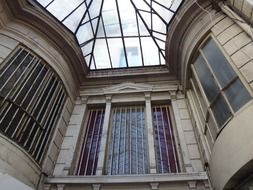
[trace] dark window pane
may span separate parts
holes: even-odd
[[[251,97],[249,93],[245,87],[243,86],[242,82],[238,79],[232,83],[225,91],[226,96],[233,109],[235,112],[237,111],[245,104],[251,99]]]
[[[160,173],[174,173],[179,172],[178,161],[176,150],[172,126],[170,120],[169,111],[169,107],[167,106],[153,106],[153,117],[154,137],[156,154],[157,172]]]
[[[210,103],[219,93],[219,88],[214,79],[214,78],[211,73],[205,62],[205,61],[201,55],[202,54],[200,54],[194,64],[194,67],[196,71],[201,84]]]
[[[212,107],[212,110],[219,127],[223,127],[222,126],[232,115],[228,106],[226,102],[225,101],[224,97],[220,95]]]
[[[99,108],[101,109],[89,110],[89,116],[88,121],[86,127],[86,132],[84,137],[84,141],[82,147],[80,155],[79,162],[76,174],[79,175],[95,175],[96,173],[97,164],[99,151],[100,144],[102,131],[104,115],[104,108]]]
[[[216,44],[213,39],[210,39],[207,43],[203,48],[203,50],[204,54],[208,61],[208,62],[213,70],[219,82],[222,87],[226,86],[232,79],[236,77],[236,73],[235,72],[219,48]]]

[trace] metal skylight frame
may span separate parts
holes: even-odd
[[[75,35],[85,58],[87,65],[91,70],[98,69],[123,68],[153,65],[165,65],[165,45],[167,29],[170,22],[183,0],[72,0],[70,4],[70,0],[35,0],[71,31]],[[128,24],[137,27],[135,33],[130,35],[125,33]],[[125,15],[127,7],[132,15]],[[108,5],[114,5],[114,8],[108,8]],[[116,31],[117,35],[112,34]],[[111,28],[110,32],[106,31]]]

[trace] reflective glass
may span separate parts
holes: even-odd
[[[128,66],[132,67],[133,66],[142,66],[142,62],[140,46],[139,38],[125,38],[125,43],[127,55],[128,62]]]
[[[159,53],[153,40],[151,37],[142,37],[141,40],[142,47],[143,53],[144,64],[145,66],[152,65],[157,65],[158,62],[159,64]]]
[[[211,102],[212,102],[215,97],[219,94],[219,88],[214,79],[214,78],[211,73],[209,69],[206,64],[206,63],[201,54],[200,53],[194,64],[194,67],[195,69],[201,84],[210,103]]]
[[[155,32],[156,31],[166,34],[167,25],[170,21],[175,11],[181,3],[181,0],[158,0],[154,1],[148,0],[98,0],[43,0],[36,0],[43,6],[53,15],[76,35],[78,42],[84,53],[85,57],[90,48],[87,51],[83,49],[90,44],[85,43],[92,39],[98,39],[102,40],[107,38],[109,43],[111,38],[118,38],[117,40],[120,44],[117,46],[126,45],[121,43],[123,38],[127,42],[126,37],[136,38],[143,37],[151,37],[145,39],[149,40],[140,44],[143,50],[142,52],[138,46],[138,56],[134,53],[136,48],[129,47],[125,47],[117,51],[118,55],[114,55],[106,49],[102,56],[107,57],[113,56],[112,65],[110,62],[97,65],[96,60],[93,64],[89,64],[86,60],[88,67],[92,67],[97,69],[104,68],[108,68],[131,67],[138,66],[161,65],[165,65],[165,60],[161,54],[164,54],[166,36]],[[95,56],[94,59],[100,59],[95,54],[95,50],[100,49],[98,46],[100,42],[95,40],[96,46],[97,48],[92,50],[91,54]],[[150,51],[146,45],[150,45],[151,50]],[[113,61],[117,58],[120,58],[120,61]],[[128,56],[130,61],[128,64],[127,60]],[[148,57],[144,59],[140,59],[140,57]],[[149,57],[153,58],[149,61]],[[114,48],[117,45],[113,44]]]
[[[249,93],[242,83],[238,78],[237,80],[232,83],[225,91],[226,96],[233,109],[235,112],[237,111],[245,104],[252,99]]]
[[[210,39],[205,45],[203,48],[203,51],[206,58],[207,59],[209,64],[212,68],[218,80],[218,81],[222,87],[226,86],[229,82],[237,76],[235,72],[228,61],[227,60],[213,39]]]
[[[223,125],[232,115],[228,106],[223,96],[221,94],[216,101],[212,106],[211,108],[215,117],[216,120],[219,127],[222,127]]]
[[[115,68],[126,67],[126,60],[124,52],[122,39],[118,38],[114,39],[108,39],[108,42],[110,54],[112,62],[112,67]]]
[[[94,55],[96,67],[98,69],[110,68],[111,67],[110,65],[110,61],[109,56],[107,50],[106,40],[104,39],[97,39],[95,45],[94,51]]]

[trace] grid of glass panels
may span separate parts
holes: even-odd
[[[97,163],[99,154],[99,150],[101,138],[103,124],[104,118],[104,112],[105,112],[104,108],[98,108],[96,109],[90,109],[88,115],[88,121],[86,127],[86,131],[81,151],[78,165],[76,174],[79,175],[95,175],[96,173]]]
[[[215,140],[217,132],[216,125],[218,128],[222,128],[224,125],[233,115],[236,112],[249,101],[253,98],[251,96],[241,81],[228,61],[223,54],[220,49],[211,37],[201,48],[197,57],[192,67],[194,75],[192,81],[192,85],[201,105],[203,112],[205,118],[210,131]],[[206,98],[206,101],[203,100],[202,96],[199,91],[198,84],[202,87],[203,93]]]
[[[92,0],[35,0],[41,5],[76,35],[77,39],[86,61],[87,65],[90,69],[97,69],[118,68],[144,66],[155,65],[161,65],[165,64],[165,45],[167,29],[169,23],[178,8],[183,0]]]
[[[5,63],[0,67],[0,132],[14,141],[22,147],[40,164],[43,160],[43,156],[46,151],[47,146],[50,140],[59,116],[66,98],[66,93],[60,80],[51,68],[50,69],[44,61],[30,51],[22,47],[17,49]]]
[[[172,126],[170,117],[169,106],[165,105],[161,105],[157,106],[152,106],[153,120],[154,136],[155,142],[156,158],[157,172],[160,173],[175,173],[179,172],[178,158],[177,156]]]
[[[109,144],[107,166],[107,174],[110,175],[136,174],[146,174],[149,170],[147,152],[147,132],[145,122],[145,111],[144,106],[127,106],[123,107],[115,107],[112,109],[111,124],[111,133],[109,139]]]

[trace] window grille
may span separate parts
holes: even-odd
[[[43,156],[49,143],[60,113],[66,98],[66,94],[63,86],[59,78],[53,70],[48,67],[46,63],[32,52],[22,47],[20,47],[6,62],[0,69],[0,129],[1,133],[8,137],[25,149],[40,165],[43,160]]]
[[[160,105],[158,106],[154,106],[152,107],[153,113],[153,122],[154,134],[155,144],[156,158],[157,172],[160,173],[175,173],[179,172],[179,167],[178,160],[175,143],[172,125],[171,124],[171,120],[170,116],[169,107],[166,105]]]
[[[127,106],[125,107],[116,107],[112,109],[111,126],[111,134],[109,140],[110,144],[108,152],[108,161],[107,174],[110,175],[136,174],[145,174],[149,172],[147,153],[147,132],[145,122],[145,111],[144,106]]]
[[[104,118],[104,112],[105,112],[104,108],[100,108],[96,109],[90,109],[88,115],[88,121],[86,127],[86,131],[81,151],[77,170],[77,175],[95,175],[96,173],[97,164],[98,160],[100,143],[101,139],[102,130]]]

